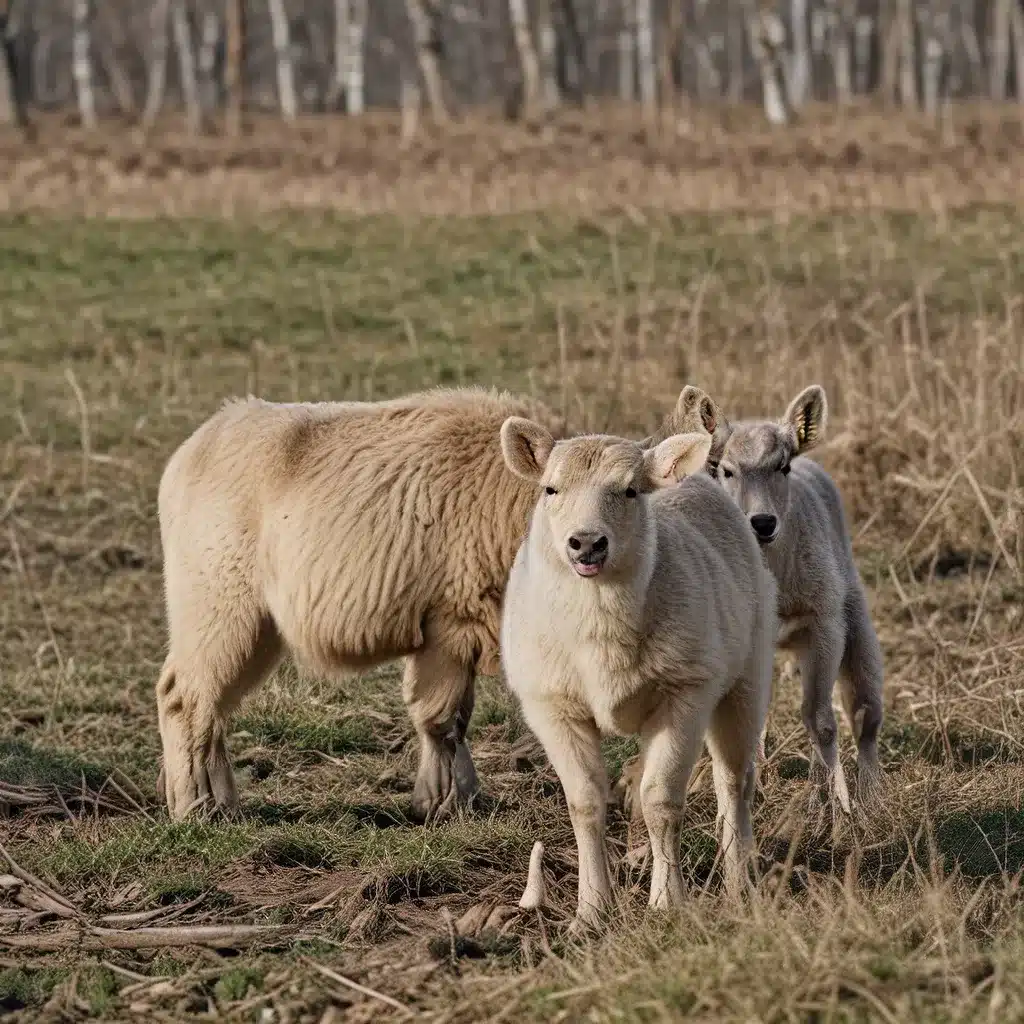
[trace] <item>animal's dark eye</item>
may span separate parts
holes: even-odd
[[[548,495],[555,495],[557,492],[555,488],[551,486],[547,486],[545,489],[545,493]]]
[[[732,471],[723,468],[721,471],[725,479],[731,479],[733,475]]]
[[[625,491],[626,498],[634,498],[638,495],[636,489],[632,487],[628,487]]]
[[[782,466],[780,470],[783,474],[788,476],[791,470],[790,464],[785,464],[787,465]]]

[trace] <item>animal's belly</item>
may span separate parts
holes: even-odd
[[[796,614],[783,617],[780,616],[776,644],[780,650],[791,650],[795,647],[799,646],[811,623],[811,616],[806,614]]]

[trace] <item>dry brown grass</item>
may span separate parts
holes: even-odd
[[[343,118],[304,118],[290,126],[269,117],[252,119],[248,135],[234,142],[221,136],[190,138],[171,120],[144,142],[129,127],[112,123],[93,135],[58,117],[41,120],[37,140],[27,144],[11,133],[0,139],[0,211],[42,210],[121,216],[231,215],[289,208],[433,215],[493,214],[546,209],[589,211],[626,207],[684,212],[769,211],[781,216],[810,211],[883,208],[938,212],[976,202],[1013,203],[1021,200],[1023,120],[1017,106],[960,106],[942,129],[925,120],[867,106],[840,112],[831,105],[808,109],[799,125],[780,133],[749,108],[691,109],[666,113],[654,131],[639,125],[635,109],[605,105],[586,112],[568,112],[540,126],[512,126],[495,115],[473,114],[445,129],[425,122],[411,143],[403,144],[396,116],[377,113],[351,122]]]
[[[0,884],[0,1005],[25,1019],[343,1021],[406,1019],[400,1005],[433,1020],[998,1021],[1024,1016],[1020,876],[1024,863],[1024,579],[1024,371],[1022,219],[1016,207],[969,208],[1012,163],[997,152],[976,179],[940,188],[952,172],[921,157],[934,196],[915,214],[881,209],[907,187],[894,181],[895,131],[857,171],[839,167],[845,128],[826,126],[771,143],[760,187],[735,194],[743,212],[668,216],[676,197],[630,178],[635,210],[568,209],[471,219],[280,212],[252,221],[5,219],[0,267],[0,675],[0,840],[22,875]],[[696,787],[683,844],[693,903],[678,920],[648,919],[643,910],[644,874],[620,868],[619,930],[593,945],[566,946],[560,933],[574,902],[574,847],[558,783],[497,680],[484,685],[471,737],[485,788],[483,807],[459,822],[425,829],[405,821],[414,756],[393,666],[338,686],[283,670],[242,709],[230,745],[244,781],[241,819],[170,825],[152,795],[158,745],[152,694],[164,642],[154,493],[165,456],[224,396],[252,390],[273,398],[377,397],[436,383],[483,381],[537,392],[585,427],[644,433],[687,380],[707,388],[733,416],[782,410],[794,390],[816,379],[829,388],[834,428],[821,457],[841,485],[886,658],[886,721],[881,752],[889,783],[883,814],[822,830],[803,820],[806,755],[796,682],[781,678],[769,725],[769,762],[755,818],[766,880],[749,908],[726,904],[714,866],[713,798]],[[431,187],[454,209],[467,196],[429,165],[430,142],[399,159],[387,126],[361,157],[367,207],[427,210]],[[222,211],[233,171],[135,182],[136,215],[164,208]],[[533,839],[547,844],[552,908],[541,917],[502,914],[519,896]],[[806,183],[849,173],[869,211],[800,215]],[[129,191],[95,186],[103,160],[75,141],[64,155],[96,210],[110,214]],[[337,182],[265,143],[269,169],[248,168],[266,204],[268,183]],[[560,152],[551,201],[562,202],[601,161],[582,144]],[[742,151],[748,171],[761,143],[738,127],[720,139],[702,180],[727,177],[723,153]],[[74,209],[79,198],[42,195],[20,180],[8,205]],[[812,143],[832,160],[787,170],[783,161]],[[648,144],[633,140],[607,161],[639,168]],[[613,813],[614,853],[627,850],[628,824]],[[635,747],[619,740],[606,749],[614,772]],[[793,205],[776,217],[774,180],[783,183]],[[168,930],[201,926],[237,929],[214,937]],[[531,136],[501,136],[522,157]]]

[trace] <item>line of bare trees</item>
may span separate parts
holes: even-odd
[[[950,100],[966,96],[1024,100],[1024,0],[0,0],[0,123],[30,127],[33,112],[75,105],[83,126],[92,127],[104,116],[121,115],[149,129],[169,105],[183,111],[189,131],[220,125],[230,134],[241,130],[243,110],[276,110],[287,120],[306,112],[343,112],[356,117],[372,106],[399,106],[410,131],[423,104],[439,122],[468,107],[500,101],[509,117],[535,118],[559,106],[608,95],[639,103],[646,118],[682,100],[760,103],[769,122],[785,125],[810,99],[850,104],[856,96],[873,95],[888,103],[940,116]]]

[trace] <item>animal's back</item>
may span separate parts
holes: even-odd
[[[552,416],[537,403],[507,394],[476,389],[427,391],[380,403],[271,403],[256,399],[231,401],[194,433],[171,458],[161,488],[161,521],[173,522],[177,539],[202,532],[222,554],[229,549],[292,650],[316,668],[354,667],[414,651],[437,622],[459,625],[463,656],[496,655],[498,607],[505,578],[534,500],[533,492],[505,470],[500,453],[499,427],[509,415]]]

